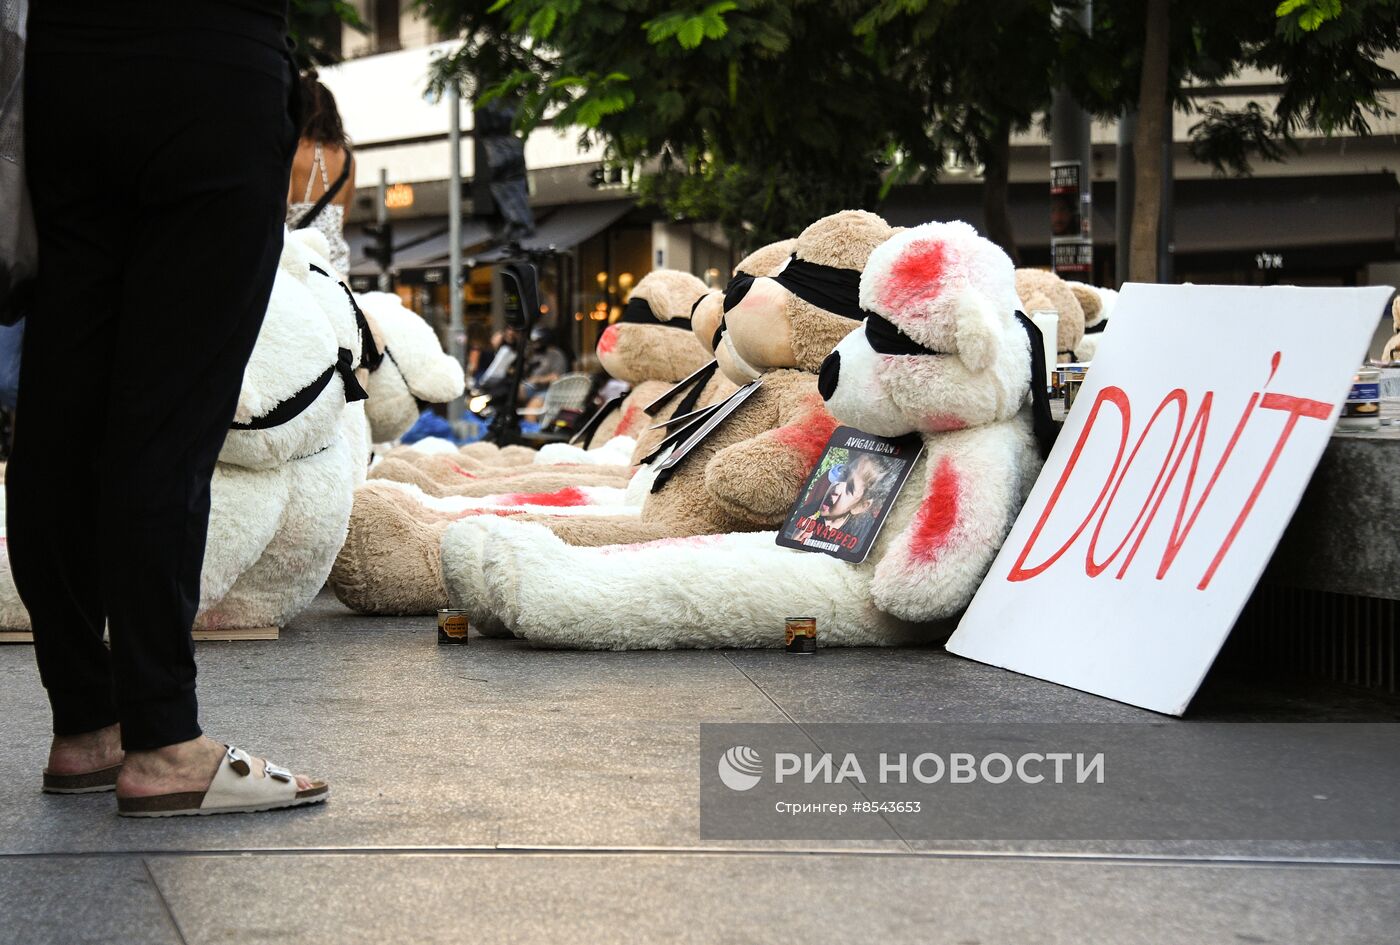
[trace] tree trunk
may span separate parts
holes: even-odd
[[[1135,163],[1134,191],[1129,280],[1141,282],[1155,282],[1158,277],[1158,233],[1160,224],[1163,166],[1163,144],[1167,121],[1171,120],[1167,89],[1170,46],[1168,0],[1147,0],[1146,31],[1140,89],[1137,127],[1133,142]]]
[[[1009,210],[1009,175],[1011,127],[1009,123],[1000,123],[986,142],[982,142],[983,186],[983,203],[984,221],[987,238],[1002,248],[1016,266],[1021,265]]]

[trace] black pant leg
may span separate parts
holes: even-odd
[[[27,321],[13,451],[6,475],[8,548],[17,589],[31,616],[37,663],[51,702],[55,734],[68,735],[99,729],[117,721],[108,651],[102,641],[105,616],[100,595],[103,555],[98,533],[103,462],[98,448],[104,439],[126,259],[122,226],[130,211],[116,176],[94,173],[90,150],[75,147],[72,115],[89,114],[96,138],[103,136],[103,118],[114,105],[109,84],[85,82],[73,57],[31,55],[27,64],[27,171],[35,211],[40,265],[34,310]]]
[[[151,148],[136,180],[136,204],[115,356],[123,370],[114,375],[109,399],[101,540],[105,555],[102,594],[109,622],[123,740],[128,749],[152,748],[196,737],[195,669],[190,632],[198,608],[213,467],[233,417],[243,374],[265,312],[281,250],[288,170],[297,135],[288,113],[289,81],[219,63],[179,62],[139,80],[133,118],[137,128],[177,128]]]
[[[19,428],[9,483],[10,544],[16,583],[36,625],[36,656],[54,708],[56,732],[88,731],[120,718],[127,750],[151,749],[199,735],[191,626],[197,611],[213,466],[232,417],[243,372],[265,310],[280,253],[286,182],[297,130],[289,115],[292,80],[222,62],[79,51],[65,56],[53,36],[29,65],[29,166],[41,236],[41,305],[30,325],[24,363]],[[93,142],[112,141],[111,160],[94,160]],[[112,639],[111,658],[99,640],[104,616]],[[83,116],[83,135],[73,133],[77,115]]]

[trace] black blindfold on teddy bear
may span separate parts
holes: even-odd
[[[690,318],[673,318],[669,320],[661,320],[655,313],[650,304],[646,299],[633,296],[628,302],[619,321],[627,324],[654,325],[662,327],[683,329],[690,332],[692,325]],[[692,314],[696,306],[692,305]]]

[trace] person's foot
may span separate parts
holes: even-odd
[[[105,728],[79,735],[53,737],[45,773],[53,775],[80,775],[104,770],[123,763],[123,753],[120,740],[120,726],[115,724]]]
[[[128,752],[116,788],[119,798],[147,797],[170,794],[203,792],[208,790],[226,752],[226,746],[207,737],[202,737],[153,750]],[[296,774],[298,790],[307,790],[313,786],[312,779]]]

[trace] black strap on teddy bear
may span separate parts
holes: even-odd
[[[1043,332],[1022,312],[1018,310],[1013,314],[1027,335],[1030,347],[1031,369],[1031,386],[1033,431],[1042,459],[1047,458],[1058,434],[1050,407]]]
[[[643,411],[650,416],[654,416],[658,411],[676,397],[685,394],[684,398],[673,413],[673,417],[681,417],[693,411],[704,389],[718,369],[718,362],[713,360],[679,382],[655,400],[644,407]]]
[[[360,365],[372,372],[378,370],[382,364],[386,352],[379,349],[376,344],[366,316],[358,305],[351,290],[342,280],[335,280],[345,294],[355,315],[357,326],[361,336],[361,354]],[[310,271],[328,278],[335,278],[315,264],[309,264]]]
[[[691,318],[673,318],[669,320],[663,320],[658,317],[647,300],[634,295],[628,302],[619,321],[626,324],[654,325],[691,331]]]
[[[235,422],[230,425],[233,430],[264,430],[287,423],[306,410],[326,388],[337,373],[341,374],[345,387],[345,398],[347,403],[365,400],[368,396],[354,375],[354,354],[347,348],[338,348],[337,362],[308,385],[280,403],[266,415],[254,418],[246,423]]]

